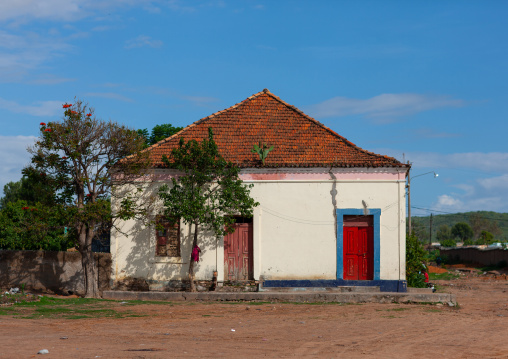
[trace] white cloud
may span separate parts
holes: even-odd
[[[478,181],[481,187],[486,190],[491,191],[508,191],[508,174],[505,174],[500,176],[483,179],[479,179]]]
[[[337,117],[353,115],[361,115],[381,121],[392,121],[396,118],[416,113],[444,107],[457,107],[465,105],[462,100],[454,99],[447,96],[426,95],[407,93],[399,94],[383,94],[367,99],[359,99],[343,97],[336,97],[314,105],[307,107],[306,112],[316,118]]]
[[[158,3],[158,0],[5,0],[0,2],[0,21],[7,21],[11,20],[25,22],[33,19],[37,19],[72,22],[87,17],[92,16],[99,12],[111,11],[117,8],[122,8],[137,6],[141,5],[146,10],[152,12],[155,7],[152,3]]]
[[[62,105],[62,101],[38,101],[30,105],[22,105],[16,102],[0,98],[0,109],[4,109],[14,113],[19,113],[28,114],[34,116],[53,116],[59,113]]]
[[[508,172],[508,153],[498,152],[489,152],[491,153],[477,152],[459,153],[445,154],[433,152],[416,152],[412,153],[406,153],[406,160],[409,160],[413,165],[417,167],[432,168],[436,169],[441,168],[464,169],[477,171],[494,173],[498,172]],[[400,154],[395,155],[400,159]]]
[[[5,184],[11,181],[18,181],[21,177],[21,170],[30,162],[30,156],[26,149],[30,146],[34,144],[36,137],[32,136],[0,136],[0,165],[2,169],[0,172],[0,193],[3,193],[3,188]]]
[[[23,18],[24,19],[41,19],[64,20],[69,20],[79,18],[85,14],[82,14],[83,8],[83,3],[90,3],[86,1],[74,0],[20,0],[10,1],[9,0],[0,2],[0,20],[6,20]]]
[[[409,160],[412,164],[412,177],[431,171],[436,171],[439,175],[438,179],[425,181],[418,180],[419,191],[426,187],[430,191],[423,197],[419,197],[418,201],[413,201],[413,205],[451,213],[458,212],[481,210],[488,210],[508,213],[508,153],[500,152],[474,152],[446,154],[433,152],[405,153],[405,161]],[[386,149],[375,149],[376,153],[387,154],[403,161],[402,152]],[[432,200],[432,194],[440,191],[440,196]],[[431,177],[429,173],[427,180]]]
[[[456,199],[451,196],[445,194],[438,197],[438,201],[437,206],[440,207],[453,207],[462,206],[463,204],[460,200]]]
[[[485,210],[501,212],[508,212],[508,180],[508,174],[502,174],[504,175],[487,178],[477,178],[466,184],[462,183],[451,185],[463,192],[454,192],[439,196],[437,202],[433,204],[432,208],[440,211],[451,212],[460,212],[481,210]]]
[[[0,30],[0,81],[3,82],[17,81],[21,80],[31,71],[39,67],[53,58],[70,51],[73,47],[60,38],[50,37],[46,38],[38,34],[32,32],[28,32],[20,35],[10,33]]]
[[[148,47],[157,48],[161,47],[164,43],[160,40],[155,40],[148,36],[140,35],[135,38],[126,41],[125,44],[125,48],[128,49],[143,47]]]

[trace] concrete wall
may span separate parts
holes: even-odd
[[[81,262],[81,255],[77,252],[22,251],[16,251],[0,250],[0,287],[4,288],[17,287],[24,283],[27,289],[32,289],[46,291],[48,290],[60,294],[70,294],[68,293],[80,294],[84,293],[84,279]],[[101,291],[109,289],[111,269],[111,255],[108,253],[95,253],[95,257],[98,261],[99,269],[99,287]]]
[[[254,184],[250,194],[261,204],[254,211],[253,225],[254,249],[254,278],[277,279],[337,279],[337,228],[336,210],[342,208],[364,209],[364,203],[369,208],[381,208],[380,225],[380,279],[405,280],[405,173],[399,169],[388,168],[384,169],[333,169],[331,174],[328,169],[294,170],[246,170],[242,172],[242,178],[246,184]],[[185,279],[189,263],[192,229],[184,225],[181,229],[181,258],[155,257],[155,234],[153,226],[146,226],[137,221],[131,220],[119,224],[120,231],[112,231],[111,250],[113,263],[112,278],[115,283],[130,278],[143,278],[153,282]],[[215,238],[208,233],[202,233],[200,239],[202,254],[196,269],[196,279],[211,280],[214,269],[218,271],[219,281],[224,277],[224,250],[222,238]],[[175,175],[160,169],[158,181],[147,187],[146,195],[156,194],[159,186]]]
[[[455,248],[451,249],[441,249],[440,252],[442,256],[446,256],[449,260],[455,262],[472,263],[476,263],[481,264],[487,266],[494,265],[498,265],[502,261],[508,262],[508,250],[500,249],[493,249],[483,250],[476,248]]]

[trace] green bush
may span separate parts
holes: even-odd
[[[426,287],[425,278],[424,274],[425,268],[423,264],[426,258],[426,253],[423,247],[418,240],[418,238],[413,234],[406,238],[406,275],[407,285],[410,287],[422,288]]]
[[[447,247],[455,247],[456,245],[456,241],[453,239],[446,239],[448,240],[443,240],[441,243],[442,246]]]

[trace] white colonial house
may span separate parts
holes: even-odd
[[[154,166],[152,172],[157,180],[147,185],[146,194],[155,194],[161,184],[170,182],[175,173],[163,166],[162,155],[168,155],[177,146],[180,138],[200,140],[207,137],[209,126],[213,129],[215,140],[222,155],[241,168],[241,179],[247,184],[254,184],[250,194],[260,205],[255,208],[253,218],[237,218],[236,232],[223,238],[218,238],[205,232],[200,237],[201,257],[195,268],[197,280],[211,280],[214,272],[218,272],[218,281],[261,280],[265,286],[308,286],[377,285],[384,291],[406,291],[405,272],[405,181],[409,166],[392,158],[364,150],[284,101],[266,89],[227,109],[215,113],[188,126],[178,133],[148,148]],[[121,231],[113,231],[111,241],[113,288],[127,280],[144,280],[153,288],[162,289],[173,281],[186,280],[193,235],[190,227],[182,222],[162,230],[131,220],[120,224]],[[260,142],[273,147],[263,165],[258,155],[250,150]]]

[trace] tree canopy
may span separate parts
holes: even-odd
[[[137,130],[137,133],[145,139],[145,146],[147,147],[152,145],[162,140],[175,134],[183,129],[183,127],[175,127],[170,124],[161,124],[153,127],[150,134],[147,129],[143,129]]]
[[[451,232],[453,236],[460,239],[461,241],[465,241],[472,238],[473,236],[473,232],[471,228],[467,223],[463,222],[459,222],[452,227]]]
[[[198,142],[194,140],[187,142],[181,139],[178,147],[172,151],[170,158],[164,157],[163,161],[167,167],[178,171],[182,174],[173,178],[171,186],[165,185],[160,188],[159,195],[163,202],[165,215],[175,220],[181,219],[183,222],[194,226],[193,248],[198,245],[198,234],[200,229],[210,230],[218,236],[234,231],[235,216],[252,217],[253,213],[253,208],[260,204],[250,197],[250,186],[244,185],[239,176],[240,169],[222,157],[213,139],[213,133],[210,127],[208,139]],[[194,289],[194,262],[191,257],[189,268],[189,278],[192,292]]]
[[[91,249],[92,239],[102,230],[111,226],[119,212],[124,218],[132,215],[133,211],[111,211],[110,198],[114,195],[113,184],[130,183],[135,184],[134,178],[143,174],[145,169],[149,167],[148,154],[142,152],[144,140],[138,133],[114,122],[101,120],[95,117],[93,108],[77,100],[75,104],[63,104],[64,116],[61,122],[40,123],[40,136],[29,152],[32,156],[31,165],[23,171],[30,176],[44,176],[51,179],[50,184],[56,199],[53,207],[54,211],[65,210],[67,225],[75,231],[77,239],[78,249],[82,256],[82,262],[85,274],[86,297],[94,297],[98,295],[96,265]],[[129,160],[121,160],[130,155]],[[123,174],[115,177],[115,173]]]

